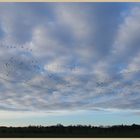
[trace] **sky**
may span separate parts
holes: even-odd
[[[99,3],[95,2],[91,3],[45,3],[0,3],[0,125],[7,126],[49,125],[55,125],[59,123],[66,125],[75,125],[79,124],[88,125],[115,125],[124,124],[129,125],[135,123],[140,125],[140,36],[140,3]]]

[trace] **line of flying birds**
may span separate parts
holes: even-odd
[[[26,49],[24,50],[32,52],[32,49],[28,47],[27,47],[24,45],[16,45],[18,46],[14,45],[5,45],[4,43],[0,43],[0,46],[5,48],[12,49]]]

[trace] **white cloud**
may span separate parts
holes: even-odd
[[[129,12],[131,13],[125,16],[124,17],[124,21],[119,27],[118,34],[115,42],[114,49],[112,49],[114,53],[118,55],[117,59],[123,59],[123,61],[129,62],[129,60],[131,60],[133,56],[135,56],[136,53],[139,52],[139,43],[140,45],[139,39],[140,33],[139,31],[140,27],[139,23],[140,19],[140,14],[139,9],[140,9],[139,7],[135,7]]]
[[[56,15],[59,23],[65,26],[71,30],[74,36],[74,38],[82,40],[83,39],[87,38],[88,35],[89,37],[91,26],[90,28],[88,20],[87,18],[88,14],[86,14],[90,11],[90,7],[84,8],[86,7],[75,5],[61,4],[55,7],[55,9]],[[84,9],[81,8],[83,7]]]

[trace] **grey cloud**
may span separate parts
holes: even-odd
[[[73,109],[78,110],[85,109],[96,109],[100,108],[102,110],[111,108],[112,109],[139,109],[139,105],[138,101],[139,97],[138,93],[139,89],[138,85],[139,79],[139,72],[131,72],[133,66],[135,70],[139,68],[139,55],[138,50],[139,41],[137,35],[139,35],[138,28],[139,30],[139,13],[135,13],[135,7],[129,8],[124,4],[118,4],[117,6],[112,3],[75,4],[74,3],[68,4],[64,3],[60,4],[56,3],[35,4],[7,4],[0,4],[1,10],[0,18],[1,20],[0,29],[1,35],[2,33],[1,41],[9,45],[18,44],[19,47],[13,49],[1,47],[0,56],[1,60],[0,64],[2,68],[9,58],[14,57],[16,62],[10,63],[9,67],[4,69],[1,73],[0,98],[1,102],[0,107],[3,110],[32,110],[36,111],[59,110],[69,110]],[[33,60],[37,60],[37,68],[33,68],[31,61]],[[27,49],[21,49],[21,44],[32,50],[27,52]],[[4,79],[8,70],[10,70],[9,79]],[[126,10],[123,8],[127,8],[128,15],[123,17],[122,14]],[[26,54],[26,57],[22,59],[22,54]],[[130,56],[136,56],[132,59],[129,59]],[[11,81],[18,81],[13,84]],[[121,45],[116,46],[116,42]],[[22,67],[18,64],[22,62]],[[124,33],[126,37],[122,38]]]

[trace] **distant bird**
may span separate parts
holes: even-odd
[[[8,64],[8,63],[5,64],[7,68]]]

